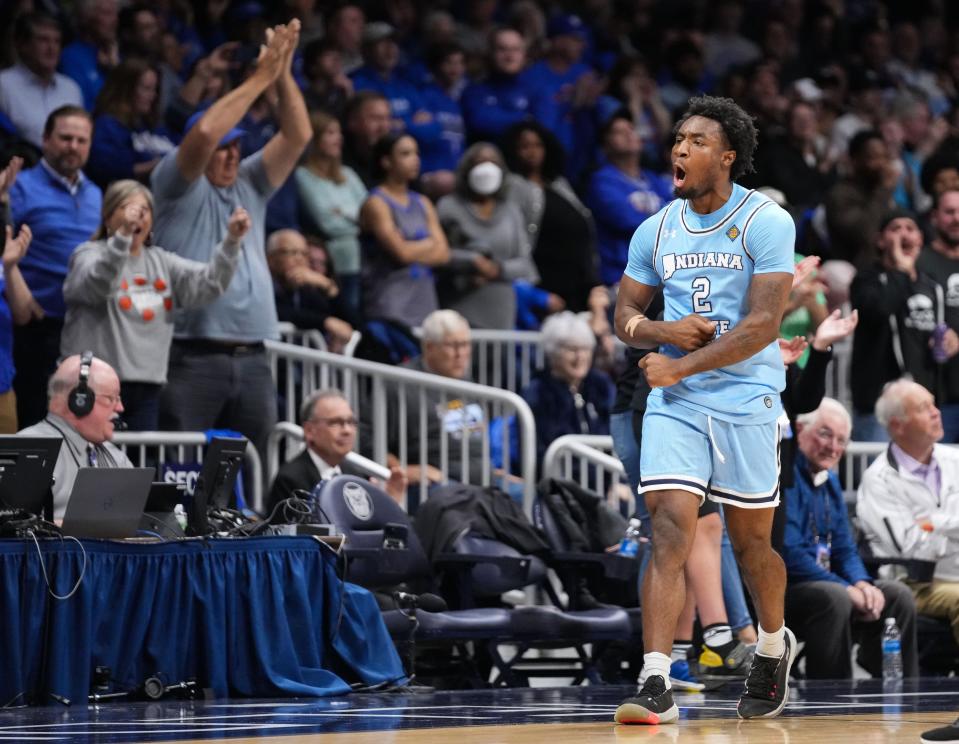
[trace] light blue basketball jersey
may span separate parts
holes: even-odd
[[[717,336],[733,329],[747,313],[750,282],[754,274],[779,272],[793,274],[795,226],[788,213],[763,195],[734,184],[731,196],[721,209],[706,215],[697,214],[685,199],[677,199],[643,222],[635,231],[630,244],[626,276],[647,286],[663,285],[666,321],[676,321],[693,312],[717,323]],[[780,393],[785,384],[784,364],[776,341],[748,359],[730,366],[693,375],[668,388],[654,390],[652,395],[665,395],[710,416],[733,422],[755,424],[775,420],[781,412]],[[660,352],[676,359],[685,353],[671,345],[663,345]]]

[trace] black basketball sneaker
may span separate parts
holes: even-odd
[[[949,743],[954,744],[959,743],[959,718],[956,721],[949,725],[923,732],[920,738],[921,744],[940,744]]]
[[[679,711],[673,700],[672,691],[667,689],[664,678],[658,674],[649,676],[635,697],[628,698],[617,708],[614,719],[617,723],[628,724],[647,724],[652,725],[675,722],[679,717]]]
[[[796,640],[794,634],[786,627],[784,635],[785,650],[782,656],[777,658],[755,654],[745,682],[745,688],[738,705],[737,712],[740,718],[746,719],[762,717],[771,718],[779,715],[787,703],[790,670],[796,656]]]

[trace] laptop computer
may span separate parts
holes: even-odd
[[[88,538],[119,538],[132,537],[136,534],[155,472],[155,468],[79,468],[64,515],[62,529],[64,535]]]

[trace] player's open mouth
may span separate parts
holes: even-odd
[[[686,177],[686,173],[685,169],[681,166],[675,164],[673,171],[673,185],[675,188],[679,188],[683,186]]]

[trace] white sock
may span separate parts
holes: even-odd
[[[785,650],[785,645],[784,641],[785,633],[785,627],[784,623],[777,631],[771,633],[764,630],[760,624],[758,627],[758,640],[755,653],[765,656],[776,658],[781,658]]]
[[[714,624],[703,630],[703,635],[704,643],[711,648],[719,648],[732,642],[733,638],[731,627],[727,624]]]
[[[667,689],[671,688],[669,677],[671,662],[670,656],[656,652],[652,652],[644,654],[644,661],[639,682],[640,687],[644,684],[648,677],[654,675],[658,675],[663,678]]]
[[[670,657],[672,662],[679,661],[688,661],[689,650],[692,648],[692,643],[689,641],[674,641],[673,643]]]

